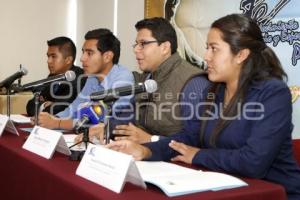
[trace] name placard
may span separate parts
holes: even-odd
[[[0,136],[2,135],[4,130],[8,131],[9,132],[13,133],[17,135],[19,135],[19,134],[16,128],[13,123],[9,118],[8,116],[0,114]]]
[[[132,156],[111,150],[101,146],[90,144],[89,145],[76,171],[76,174],[95,183],[107,188],[115,192],[119,193],[121,192],[126,181],[130,182],[141,187],[146,188],[146,185],[141,177],[133,159]]]
[[[70,152],[64,139],[61,132],[59,132],[41,127],[37,126],[35,126],[31,132],[28,138],[25,143],[24,142],[23,148],[34,153],[43,157],[49,159],[51,158],[56,148],[59,152],[60,152],[70,156]]]

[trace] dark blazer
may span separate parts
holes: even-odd
[[[205,116],[207,123],[204,131],[203,144],[193,158],[192,164],[204,167],[214,171],[221,171],[236,175],[262,179],[280,184],[285,187],[289,200],[300,200],[300,168],[293,156],[292,141],[292,132],[293,128],[292,119],[292,111],[291,94],[289,89],[283,81],[275,79],[270,79],[254,83],[249,87],[248,92],[240,109],[240,112],[231,118],[235,117],[221,132],[216,142],[216,147],[210,143],[210,137],[218,121],[219,116],[223,116],[223,106],[225,87],[224,85],[215,96],[215,100],[214,109],[208,112],[208,116]],[[202,106],[196,107],[200,110],[195,119],[188,120],[184,120],[184,129],[176,134],[153,143],[144,144],[152,150],[152,157],[148,160],[167,160],[179,154],[169,147],[170,140],[174,140],[189,145],[199,147],[201,118],[204,119],[202,113],[206,107],[202,103]],[[185,107],[190,110],[189,106]]]
[[[41,95],[39,106],[46,101],[50,101],[54,103],[54,104],[45,108],[44,111],[54,115],[59,112],[64,110],[75,99],[80,92],[81,90],[84,86],[87,78],[82,76],[83,72],[82,68],[73,65],[70,70],[74,71],[76,75],[76,76],[75,80],[71,82],[63,81],[59,83],[55,82],[49,85],[42,87],[34,88],[36,89],[32,92],[41,92],[40,97]],[[35,110],[34,98],[32,98],[32,99],[28,101],[26,108],[28,116],[34,116]],[[54,95],[51,95],[51,87],[53,92]],[[52,75],[48,75],[48,77],[54,76]]]

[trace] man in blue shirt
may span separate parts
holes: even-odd
[[[133,75],[128,69],[118,64],[120,53],[120,41],[107,29],[96,29],[86,33],[85,40],[82,50],[81,62],[82,62],[83,69],[88,78],[84,87],[76,99],[72,102],[68,108],[54,116],[47,113],[41,112],[39,116],[39,125],[47,128],[56,129],[54,128],[63,129],[72,129],[74,125],[74,120],[79,118],[78,110],[82,105],[82,103],[90,102],[90,94],[94,92],[127,85],[133,85]],[[130,102],[130,97],[122,97],[115,104],[122,104]],[[92,131],[96,131],[98,129],[94,127]]]

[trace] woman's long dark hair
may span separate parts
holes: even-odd
[[[260,29],[257,23],[253,20],[245,15],[239,14],[231,14],[216,20],[211,26],[211,28],[215,28],[221,31],[223,40],[229,44],[232,54],[237,55],[240,50],[249,49],[250,53],[247,59],[243,63],[239,77],[238,84],[236,92],[225,109],[223,115],[226,116],[236,116],[238,104],[243,104],[249,86],[255,82],[272,78],[276,78],[282,80],[288,77],[282,68],[279,60],[271,48],[268,47],[265,43]],[[225,127],[229,125],[230,120],[219,118],[210,138],[210,145],[216,146],[218,136]],[[204,133],[207,122],[206,120],[202,120],[200,134],[200,144],[203,145],[204,141]],[[222,83],[215,83],[210,89],[209,94],[213,94],[214,97],[220,90]],[[213,106],[208,106],[204,111],[203,116],[208,116],[207,111],[213,109]],[[214,99],[207,99],[207,101],[214,102]]]

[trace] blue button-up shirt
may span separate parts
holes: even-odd
[[[90,101],[90,97],[91,93],[118,87],[130,85],[134,84],[134,78],[132,72],[130,71],[126,68],[120,65],[115,64],[110,71],[101,82],[97,77],[92,75],[88,77],[84,87],[80,93],[74,101],[70,104],[68,108],[61,112],[56,115],[57,116],[61,118],[68,118],[77,119],[78,117],[78,108],[82,107],[82,104]],[[129,104],[132,97],[133,96],[125,96],[121,98],[115,103],[114,107],[118,105],[123,104],[121,105]]]

